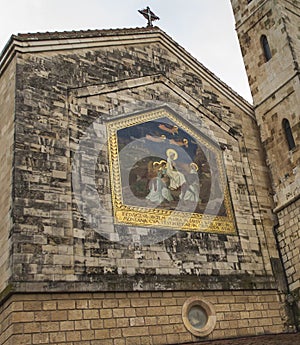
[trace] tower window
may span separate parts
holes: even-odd
[[[265,58],[266,61],[269,61],[272,57],[271,51],[270,48],[267,37],[264,35],[262,35],[261,38],[261,43]]]
[[[296,147],[292,132],[289,121],[287,119],[283,119],[282,124],[285,134],[286,140],[290,151],[291,150]]]

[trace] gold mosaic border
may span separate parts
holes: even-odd
[[[147,227],[168,228],[178,230],[208,232],[227,234],[234,234],[236,231],[232,207],[224,170],[221,151],[202,137],[191,129],[173,114],[162,107],[162,109],[154,110],[130,116],[117,119],[107,124],[108,138],[108,145],[113,209],[116,223]],[[224,202],[228,217],[176,211],[132,206],[123,204],[122,189],[117,134],[118,130],[153,120],[158,119],[162,117],[166,117],[173,121],[188,133],[216,154],[219,173],[224,192]]]

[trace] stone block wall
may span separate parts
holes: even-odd
[[[290,290],[296,299],[294,307],[298,304],[298,315],[299,313],[299,286],[300,282],[299,249],[299,242],[300,234],[298,214],[300,189],[300,117],[299,113],[300,95],[299,70],[299,26],[300,4],[299,0],[291,1],[253,1],[248,4],[239,5],[240,2],[233,0],[232,4],[236,18],[236,24],[250,85],[254,100],[255,112],[261,135],[262,142],[266,153],[266,161],[270,171],[275,205],[274,212],[278,217],[279,222],[277,233],[285,270]],[[283,119],[288,119],[295,144],[293,148],[289,147],[283,125]],[[272,56],[270,60],[266,61],[260,40],[261,35],[266,35],[268,40]]]
[[[274,196],[275,206],[280,207],[297,196],[300,192],[299,175],[300,177],[300,150],[299,146],[300,134],[300,124],[298,108],[300,97],[300,85],[298,80],[294,79],[278,90],[274,92],[273,97],[267,100],[257,108],[257,119],[260,129],[262,141],[266,150],[267,163],[270,168]],[[285,132],[282,123],[284,119],[288,119],[291,127],[296,146],[293,150],[289,150]]]
[[[269,256],[276,258],[278,254],[274,246],[272,230],[272,220],[270,210],[271,197],[266,193],[268,182],[266,170],[259,164],[251,164],[249,160],[253,162],[263,158],[257,137],[258,133],[253,120],[233,115],[235,123],[242,130],[253,134],[238,142],[226,134],[223,129],[204,119],[185,111],[184,115],[197,129],[201,120],[201,130],[212,134],[228,147],[224,153],[224,158],[238,229],[238,237],[225,235],[192,233],[188,235],[197,245],[206,248],[196,250],[191,247],[185,232],[181,232],[171,237],[172,241],[164,241],[164,245],[141,247],[137,245],[130,246],[136,254],[126,252],[115,245],[114,250],[115,255],[109,250],[105,257],[110,258],[110,262],[96,259],[98,269],[104,264],[103,271],[108,272],[117,267],[124,272],[129,272],[137,274],[144,273],[146,268],[153,270],[157,274],[156,279],[164,274],[169,274],[169,278],[165,278],[160,284],[167,287],[167,281],[171,282],[173,276],[179,275],[183,272],[189,276],[189,280],[197,284],[192,277],[195,273],[201,275],[202,285],[210,275],[218,274],[220,286],[225,286],[228,282],[226,277],[224,282],[221,278],[234,274],[241,275],[241,279],[237,280],[243,284],[243,272],[254,272],[255,276],[264,275],[264,270],[271,271]],[[155,92],[159,94],[168,95],[168,101],[173,105],[178,103],[178,98],[169,91],[163,83],[154,85],[145,89],[140,79],[135,79],[132,83],[135,89],[123,90],[108,94],[103,86],[97,91],[94,87],[92,95],[88,89],[81,88],[79,95],[74,97],[72,107],[76,108],[76,113],[72,112],[71,116],[76,119],[77,132],[81,129],[87,118],[87,114],[96,114],[101,111],[101,107],[111,103],[110,99],[118,99],[121,108],[131,107],[128,100],[134,100],[134,104],[144,104],[146,99],[151,109],[151,102],[148,92]],[[120,229],[128,236],[145,236],[148,230],[125,226]],[[257,214],[255,225],[251,223],[249,211]],[[79,232],[84,239],[91,230],[86,224],[86,233]],[[260,250],[261,244],[263,253],[261,259],[254,254]],[[144,288],[150,288],[149,283],[141,278]],[[79,135],[72,132],[71,141]],[[249,201],[248,191],[250,191],[253,203]],[[143,258],[151,258],[152,265]],[[98,245],[89,244],[97,251]],[[217,262],[211,262],[212,255],[216,258]],[[176,287],[180,287],[180,283],[176,279]],[[117,236],[121,233],[116,226]],[[247,152],[242,148],[247,144]],[[140,255],[142,251],[142,258],[137,259]],[[94,241],[89,235],[89,241]],[[243,158],[240,151],[244,151]],[[103,143],[107,142],[104,136]],[[209,256],[203,257],[206,252]],[[74,123],[71,128],[76,128]],[[183,110],[179,107],[179,113]],[[126,265],[124,259],[128,260]]]
[[[269,183],[254,118],[247,103],[232,102],[224,93],[220,95],[212,83],[199,77],[194,60],[184,64],[181,55],[174,55],[158,43],[147,45],[139,44],[89,50],[85,49],[48,53],[18,55],[18,75],[23,76],[17,80],[16,151],[15,219],[16,224],[13,236],[15,243],[13,280],[28,290],[31,282],[51,283],[58,290],[62,280],[67,283],[93,287],[96,282],[104,289],[152,289],[154,284],[152,278],[154,273],[159,281],[156,288],[200,288],[210,287],[225,288],[232,284],[230,276],[239,277],[234,283],[244,288],[254,285],[258,288],[275,285],[269,256],[278,257],[272,235],[272,216],[270,212],[271,199],[268,193]],[[98,128],[101,132],[102,147],[97,175],[101,201],[111,214],[111,200],[105,123],[115,117],[124,116],[131,112],[167,103],[176,108],[186,121],[209,136],[213,136],[225,148],[223,156],[237,224],[237,234],[232,236],[211,234],[180,232],[176,234],[170,232],[168,240],[153,246],[141,246],[130,241],[128,248],[118,243],[101,238],[81,215],[75,202],[74,185],[72,166],[79,142],[95,120],[99,119]],[[132,238],[145,235],[145,229],[141,228],[115,225],[112,219],[108,217],[106,226],[111,228],[114,236],[124,233]],[[93,171],[85,176],[86,180],[76,181],[85,187],[93,176]],[[231,127],[239,134],[235,137],[229,134]],[[112,281],[121,278],[123,286]],[[217,276],[220,283],[212,283]]]
[[[295,73],[295,66],[293,53],[289,44],[290,38],[295,36],[295,33],[288,32],[287,25],[284,19],[288,22],[287,14],[284,8],[285,1],[279,1],[271,0],[269,1],[254,1],[247,6],[247,11],[243,13],[239,22],[236,18],[236,25],[249,83],[253,99],[255,105],[258,106],[269,97],[272,97],[273,92],[285,84]],[[266,61],[261,41],[261,35],[266,35],[271,52],[272,58],[268,61]],[[237,7],[237,18],[242,11]]]
[[[300,253],[300,200],[299,198],[292,203],[288,205],[283,209],[278,212],[279,224],[278,231],[277,229],[278,234],[279,244],[281,249],[283,261],[286,272],[287,277],[291,292],[294,300],[294,304],[295,310],[299,310],[296,313],[298,319],[298,323],[300,326],[300,312],[299,314],[300,306],[300,263],[299,261]]]
[[[10,249],[11,245],[10,238],[10,232],[12,229],[12,220],[11,216],[12,208],[13,172],[14,138],[14,119],[15,97],[15,61],[14,59],[6,69],[0,69],[0,121],[1,125],[0,130],[0,163],[1,167],[0,172],[0,220],[0,246],[1,250],[0,261],[0,274],[1,278],[0,283],[0,291],[3,291],[7,286],[11,272],[10,267]]]
[[[300,96],[299,73],[299,27],[298,23],[300,10],[299,1],[252,1],[248,5],[246,1],[241,4],[237,1],[231,1],[236,18],[236,25],[255,106],[255,113],[260,130],[262,140],[266,153],[267,162],[272,178],[275,206],[281,207],[285,203],[297,196],[300,192],[299,179],[300,154],[299,147],[300,131],[299,108]],[[282,123],[283,119],[288,119],[291,127],[296,146],[293,150],[289,150]],[[265,60],[260,39],[261,35],[266,35],[270,46],[272,57],[269,61]]]
[[[300,3],[300,1],[299,0],[295,0],[291,2],[289,1],[285,1],[284,6],[286,17],[285,15],[286,20],[285,22],[287,27],[287,31],[291,40],[290,44],[293,50],[293,58],[294,60],[299,62],[300,56],[300,44],[299,39],[296,38],[299,34],[300,29],[299,28]]]
[[[211,302],[215,306],[217,317],[217,324],[215,330],[205,339],[209,340],[271,333],[279,333],[283,331],[284,313],[281,308],[277,292],[265,290],[259,293],[252,291],[219,291],[188,292],[182,291],[110,293],[41,294],[14,294],[1,308],[1,328],[0,345],[9,345],[63,344],[68,345],[161,345],[194,342],[198,340],[184,328],[181,315],[183,302],[190,296],[200,296]]]
[[[91,33],[52,34],[53,42],[41,34],[34,37],[23,36],[18,39],[27,41],[26,54],[18,53],[16,73],[15,146],[13,198],[14,229],[11,233],[12,248],[11,252],[12,272],[9,282],[15,294],[8,294],[2,305],[2,344],[62,343],[66,344],[113,345],[171,344],[196,340],[184,327],[181,317],[182,303],[194,294],[207,298],[217,309],[217,325],[209,339],[281,332],[287,329],[290,324],[284,310],[284,298],[280,299],[277,290],[280,274],[272,269],[272,263],[280,261],[272,231],[273,225],[271,186],[252,107],[228,88],[157,28],[140,30],[97,32],[91,43]],[[110,168],[106,122],[126,117],[133,112],[149,110],[167,104],[187,125],[209,137],[214,137],[220,147],[236,224],[236,232],[231,234],[186,231],[116,224],[113,218]],[[103,234],[94,227],[93,216],[103,211],[108,215],[101,218]],[[85,146],[80,145],[90,131],[98,134],[97,140],[89,140]],[[90,151],[98,157],[92,169],[89,164]],[[92,212],[87,215],[80,212],[90,203]],[[33,47],[40,39],[44,42],[43,48]],[[112,45],[111,36],[117,37],[118,44]],[[141,238],[150,238],[152,243],[142,243]],[[83,190],[87,199],[77,198]],[[76,158],[77,152],[81,153],[81,161]],[[94,186],[97,192],[94,196],[91,191]]]

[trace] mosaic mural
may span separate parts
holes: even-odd
[[[203,231],[230,233],[235,232],[232,209],[227,186],[225,172],[222,160],[222,153],[217,144],[200,132],[187,124],[176,114],[167,108],[160,109],[134,115],[116,120],[108,124],[111,180],[114,214],[116,222],[141,226],[166,227],[178,230]]]

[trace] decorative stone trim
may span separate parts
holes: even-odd
[[[186,300],[182,308],[182,316],[183,322],[187,330],[194,335],[198,337],[204,337],[210,334],[214,330],[216,323],[216,313],[214,307],[211,303],[207,301],[202,298],[194,296]]]

